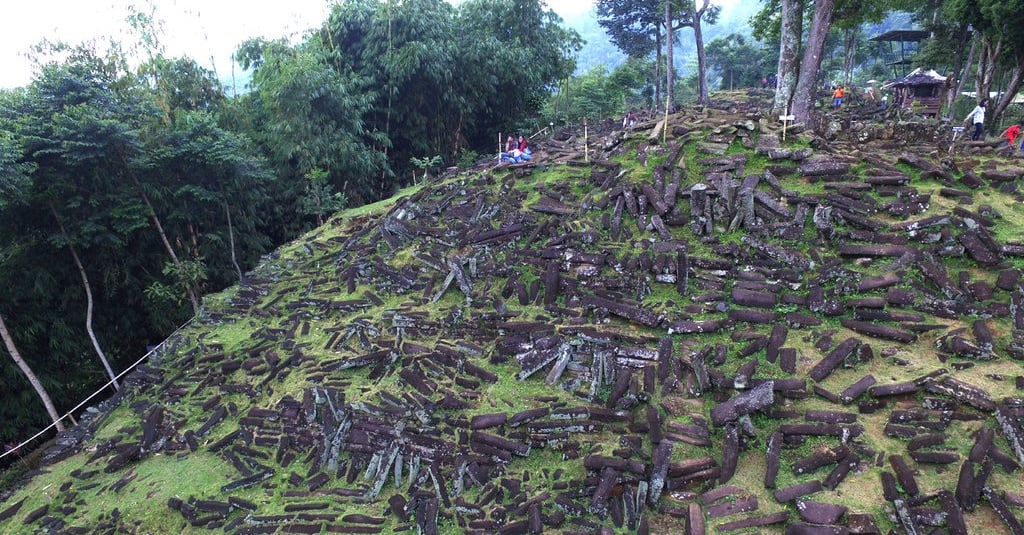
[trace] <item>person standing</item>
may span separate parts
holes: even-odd
[[[989,102],[989,98],[983,98],[964,120],[966,122],[971,121],[974,126],[974,130],[972,134],[972,140],[975,141],[982,140],[986,108],[987,108]]]
[[[846,95],[846,88],[842,86],[837,87],[835,91],[833,91],[833,109],[838,110],[843,104],[843,99]]]
[[[839,109],[842,105],[845,95],[845,91],[844,86],[840,85],[833,92],[833,109]]]

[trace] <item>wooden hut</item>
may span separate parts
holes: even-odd
[[[883,88],[893,91],[893,105],[904,108],[918,107],[923,109],[921,114],[938,118],[948,90],[947,77],[939,74],[933,70],[925,70],[917,68],[902,79],[886,84]]]

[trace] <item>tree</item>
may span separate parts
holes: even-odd
[[[834,0],[815,0],[811,25],[808,32],[807,42],[800,65],[799,75],[793,98],[791,112],[797,122],[806,122],[810,120],[815,100],[815,94],[820,66],[825,43],[832,20],[832,14],[834,6]]]
[[[383,154],[385,148],[394,173],[381,174],[378,196],[390,193],[388,178],[401,180],[410,175],[412,157],[439,154],[451,163],[463,147],[491,147],[494,134],[535,118],[551,90],[574,71],[573,53],[580,47],[578,35],[559,26],[561,19],[537,0],[469,0],[456,8],[441,0],[357,0],[336,5],[324,27],[316,35],[328,65],[345,80],[362,80],[364,90],[355,93],[371,95],[362,118],[365,131],[381,135],[372,146]],[[363,200],[349,190],[341,189],[354,203]]]
[[[974,29],[969,22],[947,18],[943,13],[943,0],[916,0],[906,7],[914,12],[914,18],[922,28],[930,33],[930,38],[922,41],[916,61],[919,65],[933,67],[949,74],[953,77],[945,104],[947,108],[947,119],[952,119],[954,111],[953,103],[965,89],[978,47],[978,40],[973,39]]]
[[[648,105],[652,102],[654,80],[650,78],[651,68],[650,61],[628,58],[626,62],[617,67],[610,74],[604,64],[599,64],[580,75],[571,77],[561,89],[548,100],[543,113],[547,121],[560,123],[585,117],[592,121],[599,121],[607,117],[623,113],[630,109]]]
[[[675,80],[674,57],[675,40],[674,27],[673,7],[671,2],[664,2],[664,19],[663,24],[665,31],[665,54],[666,90],[665,95],[666,106],[669,107],[674,103],[674,90]]]
[[[52,217],[52,225],[39,224],[34,231],[45,234],[55,248],[65,248],[69,252],[85,294],[85,331],[114,388],[119,388],[115,373],[94,329],[94,297],[86,266],[77,248],[93,246],[109,239],[112,203],[102,198],[102,192],[114,189],[100,177],[108,171],[111,158],[105,151],[104,136],[117,127],[108,115],[118,107],[94,83],[117,69],[111,62],[91,55],[87,49],[80,48],[72,52],[72,59],[64,66],[47,68],[37,82],[29,90],[30,100],[22,100],[21,113],[9,118],[9,127],[14,128],[25,141],[26,152],[35,162],[33,174],[45,175],[46,179],[35,181],[22,198],[27,204]],[[68,232],[63,217],[68,217],[76,223],[76,232]]]
[[[472,74],[457,79],[456,91],[466,100],[457,120],[461,133],[472,147],[484,139],[488,148],[497,131],[509,131],[510,124],[522,129],[538,126],[537,118],[549,94],[575,71],[574,57],[581,47],[581,41],[575,31],[564,28],[560,17],[537,0],[470,0],[460,5],[456,18],[458,63],[464,73]],[[419,154],[447,153],[443,151],[424,151]]]
[[[673,52],[675,44],[675,31],[688,26],[693,30],[697,56],[698,84],[698,103],[708,103],[702,23],[714,24],[720,11],[720,7],[711,5],[709,0],[701,0],[699,8],[696,0],[650,0],[635,2],[620,0],[598,0],[596,7],[600,24],[607,30],[612,41],[631,57],[643,58],[653,52],[657,54],[655,65],[660,67],[664,48],[665,80],[665,102],[674,102],[673,86],[675,78]],[[655,98],[661,105],[660,92],[656,86]]]
[[[762,39],[778,34],[779,52],[776,73],[776,91],[773,103],[773,112],[779,114],[789,114],[790,108],[799,78],[800,68],[800,53],[802,41],[803,26],[804,0],[768,0],[763,10],[753,19],[754,35]],[[776,26],[775,13],[779,15]]]
[[[77,181],[86,177],[97,181],[101,191],[118,192],[102,199],[109,201],[126,189],[114,181],[127,179],[134,187],[131,191],[142,203],[128,205],[133,208],[124,212],[116,211],[117,219],[126,216],[137,224],[137,216],[142,215],[149,219],[174,268],[167,272],[178,274],[190,272],[189,266],[178,256],[152,196],[159,193],[160,185],[140,180],[138,170],[145,167],[143,148],[146,142],[170,122],[169,108],[158,108],[156,95],[128,71],[127,60],[115,49],[102,53],[88,44],[68,49],[66,61],[43,66],[36,82],[29,87],[33,97],[29,102],[34,108],[26,117],[33,123],[25,125],[28,156],[40,162],[40,172],[61,174],[61,182],[36,181],[42,195],[61,196],[62,191],[79,192]],[[199,311],[198,290],[192,279],[178,277],[177,283],[192,306],[193,314]],[[104,207],[115,211],[124,201],[119,196],[117,201]],[[55,188],[61,190],[51,194],[44,192]]]
[[[253,80],[256,90],[250,101],[261,122],[251,134],[268,154],[273,166],[294,185],[285,198],[291,199],[293,213],[302,213],[298,203],[303,191],[303,177],[312,170],[319,168],[328,172],[330,183],[335,190],[363,202],[377,199],[381,195],[380,186],[374,187],[375,179],[386,166],[382,152],[374,151],[375,146],[387,145],[387,140],[382,131],[371,131],[366,126],[365,119],[375,96],[367,79],[331,63],[330,56],[317,40],[292,49],[282,41],[266,42],[256,40],[244,44],[238,55],[243,68],[253,68]]]
[[[13,339],[8,330],[2,315],[0,315],[0,337],[2,337],[5,347],[11,357],[33,387],[43,403],[50,417],[58,431],[64,431],[64,427],[62,423],[61,418],[47,392],[38,378],[19,353]]]
[[[842,84],[851,85],[853,81],[853,70],[857,60],[858,44],[863,41],[863,33],[862,29],[865,24],[876,24],[882,22],[891,10],[906,7],[902,4],[894,4],[889,0],[854,1],[850,0],[837,0],[832,17],[834,28],[840,31],[843,53]]]
[[[979,50],[975,81],[975,90],[980,99],[992,92],[997,79],[1004,78],[1006,82],[990,113],[994,120],[986,122],[991,125],[998,124],[998,119],[1003,115],[1024,82],[1024,5],[1018,2],[1001,2],[993,0],[946,0],[942,5],[941,12],[943,16],[970,26],[973,30],[973,38]]]
[[[777,87],[772,112],[786,114],[791,110],[797,121],[808,121],[815,99],[815,87],[821,79],[821,70],[830,32],[833,26],[841,30],[843,51],[842,62],[843,79],[846,84],[851,81],[861,38],[860,28],[864,23],[880,21],[894,9],[907,9],[907,2],[895,2],[890,0],[766,0],[762,9],[751,21],[755,37],[767,41],[778,38],[779,50],[777,70]],[[812,22],[804,43],[804,17],[809,17]]]
[[[0,211],[11,203],[21,201],[30,181],[27,175],[35,167],[30,164],[20,161],[21,156],[15,143],[9,133],[3,131],[0,135]],[[27,379],[44,405],[45,409],[58,431],[63,431],[64,427],[59,414],[48,393],[41,382],[21,355],[7,327],[2,315],[0,315],[0,336],[9,355]],[[0,260],[5,255],[0,254]]]
[[[562,112],[565,116],[575,119],[585,118],[591,121],[598,121],[617,113],[622,109],[622,89],[613,85],[605,65],[598,65],[582,75],[574,78],[570,81],[570,89],[564,93],[572,96],[571,102],[567,104]]]
[[[717,73],[721,78],[720,87],[731,89],[737,87],[756,87],[764,76],[772,67],[769,56],[766,50],[751,43],[741,34],[733,33],[726,37],[713,40],[707,45],[706,52],[708,61],[709,71]]]
[[[679,25],[683,27],[687,26],[693,28],[697,60],[698,88],[698,103],[705,104],[710,102],[707,86],[706,76],[707,72],[702,27],[702,20],[708,24],[714,24],[720,12],[720,6],[710,6],[710,0],[702,0],[701,7],[697,8],[696,0],[689,0],[686,4],[686,8],[682,11],[683,15]]]
[[[344,209],[348,201],[341,193],[333,192],[327,180],[327,172],[321,169],[312,169],[306,176],[307,181],[306,194],[303,198],[303,212],[308,215],[315,215],[318,227],[324,224],[326,216]]]
[[[128,71],[116,50],[99,53],[89,45],[61,48],[61,58],[41,66],[35,80],[22,90],[0,93],[0,130],[9,154],[4,167],[22,169],[20,182],[4,181],[3,196],[19,199],[0,208],[0,283],[6,293],[0,310],[22,355],[38,355],[31,366],[52,393],[54,384],[63,391],[57,399],[79,399],[102,383],[100,362],[113,380],[118,360],[137,357],[151,340],[160,339],[190,315],[181,299],[187,286],[197,298],[209,279],[219,288],[241,277],[242,266],[252,265],[271,243],[257,228],[270,195],[265,193],[271,177],[249,141],[218,128],[215,113],[221,101],[208,92],[209,84],[184,83],[158,108],[156,90]],[[39,424],[24,414],[28,405],[9,403],[0,408],[4,440]],[[161,80],[176,80],[173,71],[199,75],[186,63],[163,61]],[[170,304],[155,299],[144,290],[162,284],[180,301]],[[5,399],[24,400],[29,384],[5,391]],[[0,375],[9,380],[14,366],[0,364]],[[169,250],[180,255],[179,262],[166,262]],[[244,229],[236,241],[235,223]],[[208,88],[189,96],[196,85]]]
[[[120,390],[120,385],[106,355],[99,342],[93,327],[93,320],[94,302],[92,288],[84,265],[69,237],[66,229],[52,201],[50,207],[51,213],[56,221],[61,232],[60,236],[67,242],[67,246],[82,280],[83,288],[87,297],[85,327],[89,338],[97,355],[104,367],[112,384],[116,390]]]
[[[599,24],[607,31],[610,39],[616,46],[631,58],[647,58],[651,53],[656,53],[654,100],[659,106],[662,102],[661,95],[662,84],[660,70],[662,63],[662,43],[665,38],[662,31],[664,24],[664,11],[659,9],[661,0],[597,0],[596,7]]]

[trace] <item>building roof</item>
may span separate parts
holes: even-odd
[[[930,36],[930,32],[923,30],[905,29],[903,30],[892,30],[881,34],[870,39],[870,40],[882,42],[891,41],[918,42]]]
[[[885,88],[926,85],[940,85],[946,83],[947,77],[941,75],[934,70],[930,69],[926,71],[921,68],[917,68],[902,79],[890,83],[883,86]]]

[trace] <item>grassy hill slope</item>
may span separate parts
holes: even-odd
[[[959,528],[949,504],[962,510],[969,532],[1005,532],[1020,515],[1020,430],[1022,262],[1017,248],[1024,211],[1016,189],[1024,169],[982,148],[941,165],[932,147],[886,141],[864,146],[825,144],[804,133],[779,144],[777,131],[741,110],[683,110],[662,130],[654,119],[622,133],[609,122],[586,141],[571,131],[538,145],[536,165],[487,167],[446,176],[377,205],[345,213],[268,257],[236,287],[204,299],[204,311],[125,381],[124,394],[87,414],[75,431],[46,453],[45,466],[0,506],[0,532],[125,533],[392,533],[666,533],[703,527],[709,532],[849,530]]]

